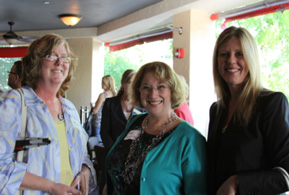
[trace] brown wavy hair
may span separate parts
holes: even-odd
[[[130,82],[133,77],[135,73],[135,71],[131,69],[127,69],[123,74],[121,80],[121,85],[122,85],[125,83]],[[118,91],[117,96],[122,96],[124,92],[123,87],[121,86],[120,90]]]
[[[165,63],[156,61],[154,62],[148,63],[142,66],[137,72],[134,77],[130,86],[130,91],[129,95],[131,96],[130,100],[133,105],[143,108],[143,107],[142,103],[141,105],[139,88],[144,77],[146,73],[151,72],[153,72],[155,77],[159,80],[168,84],[170,88],[171,92],[171,101],[172,103],[171,108],[177,108],[181,106],[181,105],[185,100],[185,96],[186,92],[185,87],[179,75],[169,66]]]
[[[22,62],[22,86],[28,86],[35,90],[37,88],[37,84],[42,75],[41,74],[41,69],[44,58],[46,55],[50,55],[56,48],[62,45],[65,47],[68,55],[72,60],[71,60],[67,77],[66,77],[57,93],[57,97],[64,96],[66,90],[68,90],[71,81],[73,77],[73,74],[76,68],[77,64],[77,59],[75,55],[71,50],[66,40],[62,36],[55,34],[48,34],[43,36],[32,42],[27,51],[27,55],[23,57]]]

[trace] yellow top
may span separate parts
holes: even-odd
[[[70,163],[69,153],[69,149],[68,145],[66,132],[64,120],[59,122],[55,122],[55,124],[58,136],[60,149],[61,163],[61,183],[64,184],[69,185],[72,183],[73,179],[73,175]]]

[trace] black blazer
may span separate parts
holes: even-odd
[[[121,103],[121,96],[114,96],[116,97],[108,98],[106,99],[102,110],[101,130],[100,132],[103,143],[106,150],[107,152],[112,147],[115,142],[117,138],[124,130],[127,123],[127,120],[123,112],[122,106]],[[143,109],[139,109],[134,107],[132,111],[131,117],[136,114],[138,114],[144,111]]]
[[[207,146],[208,154],[209,176],[209,187],[210,194],[216,194],[217,189],[231,176],[237,174],[239,185],[239,194],[275,194],[288,191],[284,177],[277,170],[273,170],[274,167],[282,167],[289,173],[289,117],[288,102],[286,98],[282,93],[278,92],[273,93],[262,91],[257,100],[251,121],[246,125],[240,125],[231,121],[227,128],[225,133],[221,133],[223,121],[225,120],[227,110],[222,107],[219,114],[217,114],[217,107],[215,102],[210,109],[210,119]]]

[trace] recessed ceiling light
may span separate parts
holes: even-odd
[[[49,5],[51,3],[48,1],[43,1],[44,6],[45,5]]]

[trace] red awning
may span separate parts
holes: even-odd
[[[280,0],[282,1],[278,1],[269,3],[257,3],[253,5],[235,10],[227,12],[217,14],[213,14],[209,17],[213,20],[225,19],[225,21],[222,26],[223,29],[226,28],[226,23],[229,22],[236,20],[245,19],[257,16],[264,15],[280,11],[280,12],[284,12],[285,10],[289,9],[289,4],[287,0]]]
[[[4,47],[0,48],[0,57],[3,58],[15,58],[24,57],[26,55],[28,47]]]
[[[136,45],[140,45],[145,43],[146,42],[151,42],[161,40],[172,38],[173,34],[172,31],[162,34],[154,35],[155,36],[150,36],[143,38],[137,38],[136,40],[126,41],[121,42],[118,44],[108,43],[104,44],[109,47],[110,51],[116,51],[128,48]]]
[[[239,15],[232,17],[226,18],[225,22],[221,25],[225,27],[226,23],[236,20],[251,18],[252,17],[264,15],[274,13],[280,11],[282,12],[288,9],[289,9],[289,3],[285,3],[287,4],[278,5],[254,11],[244,14]]]

